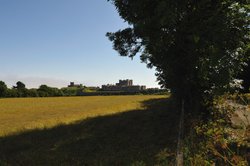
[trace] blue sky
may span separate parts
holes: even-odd
[[[133,79],[135,84],[141,84],[150,87],[158,87],[154,74],[155,70],[151,69],[147,69],[145,64],[141,63],[138,56],[133,61],[126,57],[118,56],[118,53],[112,49],[112,44],[105,36],[106,32],[114,32],[127,26],[125,22],[120,18],[114,6],[105,0],[93,0],[89,1],[81,0],[0,0],[0,79],[6,82],[8,86],[12,86],[19,80],[24,82],[29,88],[33,87],[37,87],[42,84],[46,84],[50,86],[62,87],[67,85],[69,81],[74,81],[89,86],[100,86],[103,84],[114,83],[121,79]]]

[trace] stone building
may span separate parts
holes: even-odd
[[[138,92],[144,90],[146,90],[146,86],[142,85],[144,86],[138,85],[133,85],[133,80],[125,79],[127,80],[119,80],[119,83],[117,83],[114,85],[112,84],[102,85],[102,90],[105,91],[118,91],[133,92]]]
[[[133,86],[133,80],[125,79],[127,80],[119,80],[119,83],[116,83],[116,86]]]
[[[70,82],[70,86],[69,84],[68,87],[75,87],[79,88],[83,86],[82,84],[75,84],[74,82]]]

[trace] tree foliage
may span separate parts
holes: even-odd
[[[38,89],[39,96],[45,97],[54,96],[63,96],[63,92],[57,88],[53,88],[46,85],[41,85]]]
[[[8,89],[6,84],[2,81],[0,81],[0,98],[3,97],[5,97],[7,93],[7,89]]]
[[[16,83],[16,86],[13,86],[12,94],[15,94],[16,92],[17,96],[15,97],[27,97],[28,95],[28,89],[26,89],[26,86],[23,82],[19,81]]]
[[[237,78],[242,80],[243,81],[242,84],[242,88],[244,88],[240,91],[244,93],[249,93],[250,89],[250,58],[246,63],[246,64],[243,68],[243,70],[239,75]]]
[[[19,81],[15,84],[17,85],[12,87],[14,88],[9,89],[6,84],[2,81],[0,81],[0,99],[1,97],[3,98],[10,97],[8,98],[17,97],[50,97],[63,96],[67,96],[67,94],[64,94],[62,89],[61,89],[50,87],[46,85],[41,85],[38,89],[32,88],[34,89],[27,89],[25,84],[23,82]]]
[[[212,96],[223,93],[229,86],[229,82],[233,80],[242,67],[247,57],[246,55],[247,45],[249,41],[249,11],[248,0],[201,0],[199,1],[189,0],[110,0],[115,6],[121,17],[130,24],[128,28],[111,33],[106,34],[113,43],[113,47],[123,56],[133,57],[138,54],[143,62],[147,63],[147,67],[156,67],[157,73],[156,73],[159,83],[166,88],[170,88],[173,95],[178,99],[185,99],[186,103],[196,109],[207,99]]]
[[[22,90],[26,88],[26,86],[23,82],[19,81],[16,83],[16,87],[15,88],[19,90]]]

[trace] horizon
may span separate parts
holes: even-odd
[[[156,81],[155,69],[148,69],[144,63],[141,63],[140,59],[137,55],[133,60],[127,57],[122,57],[112,48],[112,44],[105,35],[108,32],[114,32],[128,26],[120,17],[115,8],[112,4],[106,1],[98,1],[84,2],[80,0],[71,1],[63,0],[59,2],[48,0],[40,1],[24,0],[21,2],[17,0],[0,1],[0,17],[1,21],[0,32],[0,71],[1,69],[0,79],[6,83],[8,87],[12,87],[18,81],[25,83],[28,88],[35,88],[42,84],[54,87],[63,87],[72,81],[81,83],[87,86],[100,86],[104,84],[112,83],[120,79],[133,79],[135,84],[144,85],[148,87],[160,87]]]
[[[41,84],[36,87],[27,87],[27,86],[26,82],[21,81],[19,80],[12,84],[13,85],[8,85],[4,80],[0,80],[0,81],[4,81],[2,82],[6,83],[7,87],[10,88],[12,88],[17,85],[15,84],[19,81],[25,84],[26,88],[31,89],[38,89],[39,87],[39,86],[43,85],[47,85],[49,87],[56,88],[60,88],[58,89],[68,87],[70,84],[72,82],[76,85],[78,84],[83,86],[90,87],[97,87],[101,88],[102,86],[103,85],[114,85],[120,80],[128,80],[126,79],[119,79],[119,80],[111,82],[111,83],[97,85],[87,85],[80,82],[71,81],[70,80],[67,84],[66,82],[65,85],[61,86],[57,87],[59,86],[52,86],[49,84],[43,83],[45,84]],[[162,89],[161,87],[147,87],[146,85],[142,84],[140,84],[134,83],[134,80],[132,79],[133,80],[133,85],[146,86],[147,89],[153,88],[157,88]],[[131,80],[130,78],[129,80]]]

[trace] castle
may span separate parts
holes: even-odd
[[[144,90],[146,90],[146,86],[144,85],[133,85],[133,80],[125,79],[127,80],[119,80],[119,83],[117,83],[114,85],[110,84],[104,85],[102,85],[102,90],[105,91],[121,91],[132,92],[136,92]]]
[[[68,87],[74,87],[79,88],[83,86],[82,84],[75,84],[74,82],[70,82],[70,86],[69,84]]]

